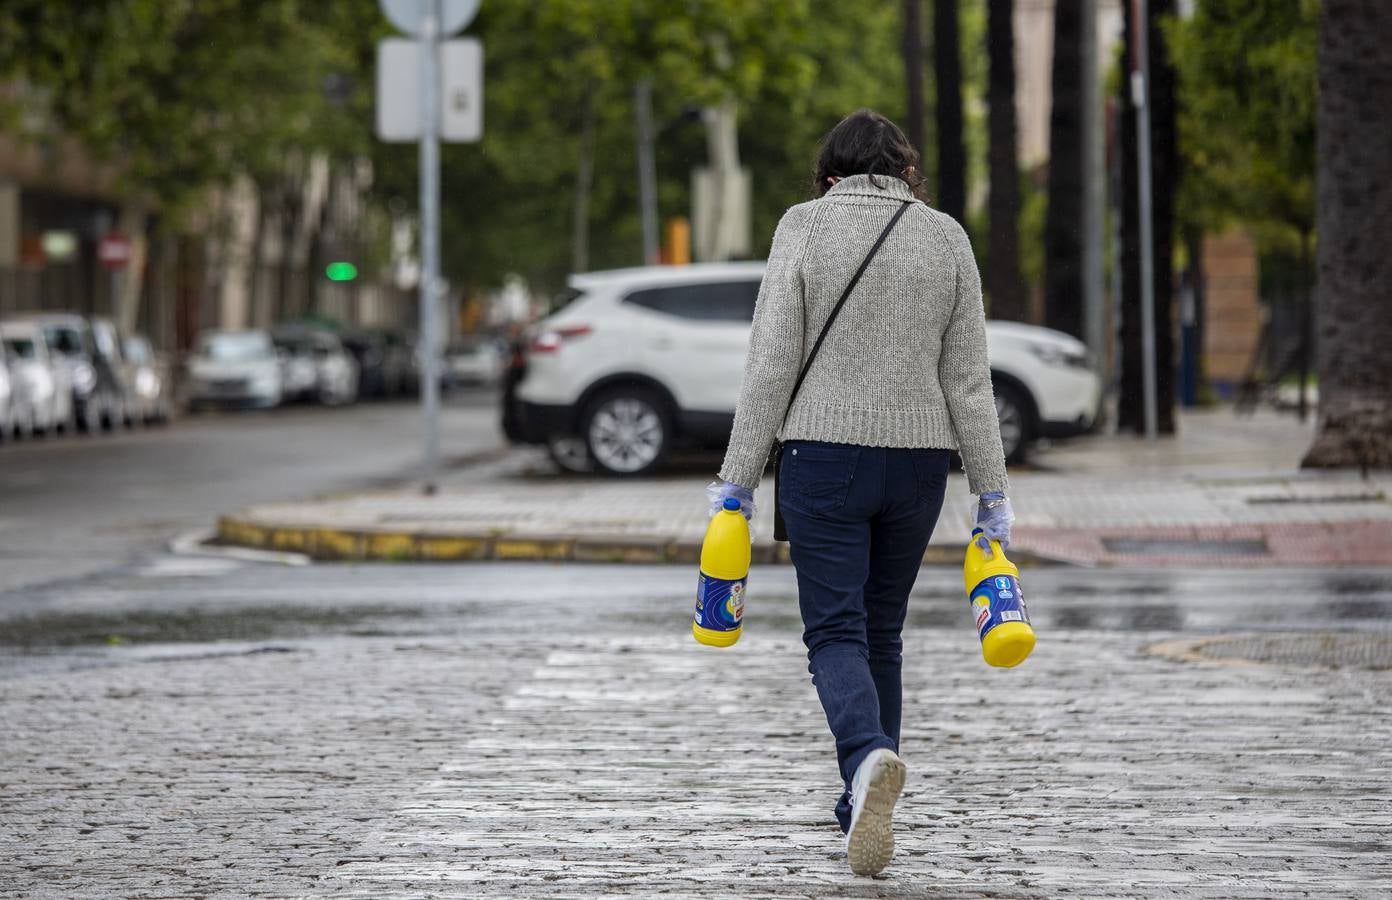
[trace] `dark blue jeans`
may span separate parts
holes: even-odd
[[[879,448],[805,441],[788,441],[781,460],[779,496],[799,585],[799,599],[811,674],[835,741],[844,789],[835,811],[843,832],[849,828],[851,777],[868,754],[879,748],[898,750],[902,701],[902,633],[908,599],[943,502],[949,463],[948,450]]]

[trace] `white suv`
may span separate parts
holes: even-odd
[[[508,380],[509,396],[505,398],[505,428],[513,441],[547,445],[559,465],[576,472],[594,466],[615,475],[648,473],[678,443],[720,448],[728,440],[741,383],[753,312],[764,264],[753,262],[625,269],[572,276],[561,306],[531,329],[528,350]],[[987,322],[989,355],[1007,457],[1019,460],[1034,437],[1076,434],[1091,429],[1099,404],[1100,384],[1084,344],[1063,333],[1018,323]]]

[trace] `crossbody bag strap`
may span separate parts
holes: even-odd
[[[913,202],[904,200],[882,231],[847,285],[825,323],[815,343],[794,384],[784,416],[784,425],[808,372],[837,316],[865,271],[894,227]]]

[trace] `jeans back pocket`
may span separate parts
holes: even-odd
[[[911,449],[910,453],[915,475],[916,496],[921,500],[929,500],[940,499],[946,487],[952,452],[944,449]]]
[[[806,514],[824,514],[838,510],[845,505],[858,461],[861,448],[850,445],[803,441],[791,441],[785,444],[780,475],[786,481],[781,500],[784,504]]]

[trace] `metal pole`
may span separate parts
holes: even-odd
[[[1133,98],[1136,107],[1141,296],[1143,392],[1145,436],[1149,441],[1157,438],[1158,428],[1154,278],[1154,263],[1152,194],[1151,140],[1148,100],[1148,0],[1133,0],[1134,28],[1136,42],[1135,65],[1131,78]]]
[[[637,150],[644,264],[655,265],[660,262],[656,200],[654,146],[651,101],[651,81],[645,78],[640,80],[635,87],[635,112],[637,128]]]
[[[419,350],[422,367],[421,396],[424,430],[423,490],[428,494],[435,493],[439,462],[439,441],[438,424],[439,402],[438,353],[439,225],[438,55],[440,12],[438,0],[426,0],[423,11],[421,84],[422,96],[422,125],[419,152],[421,258],[422,264],[420,288],[420,335]]]

